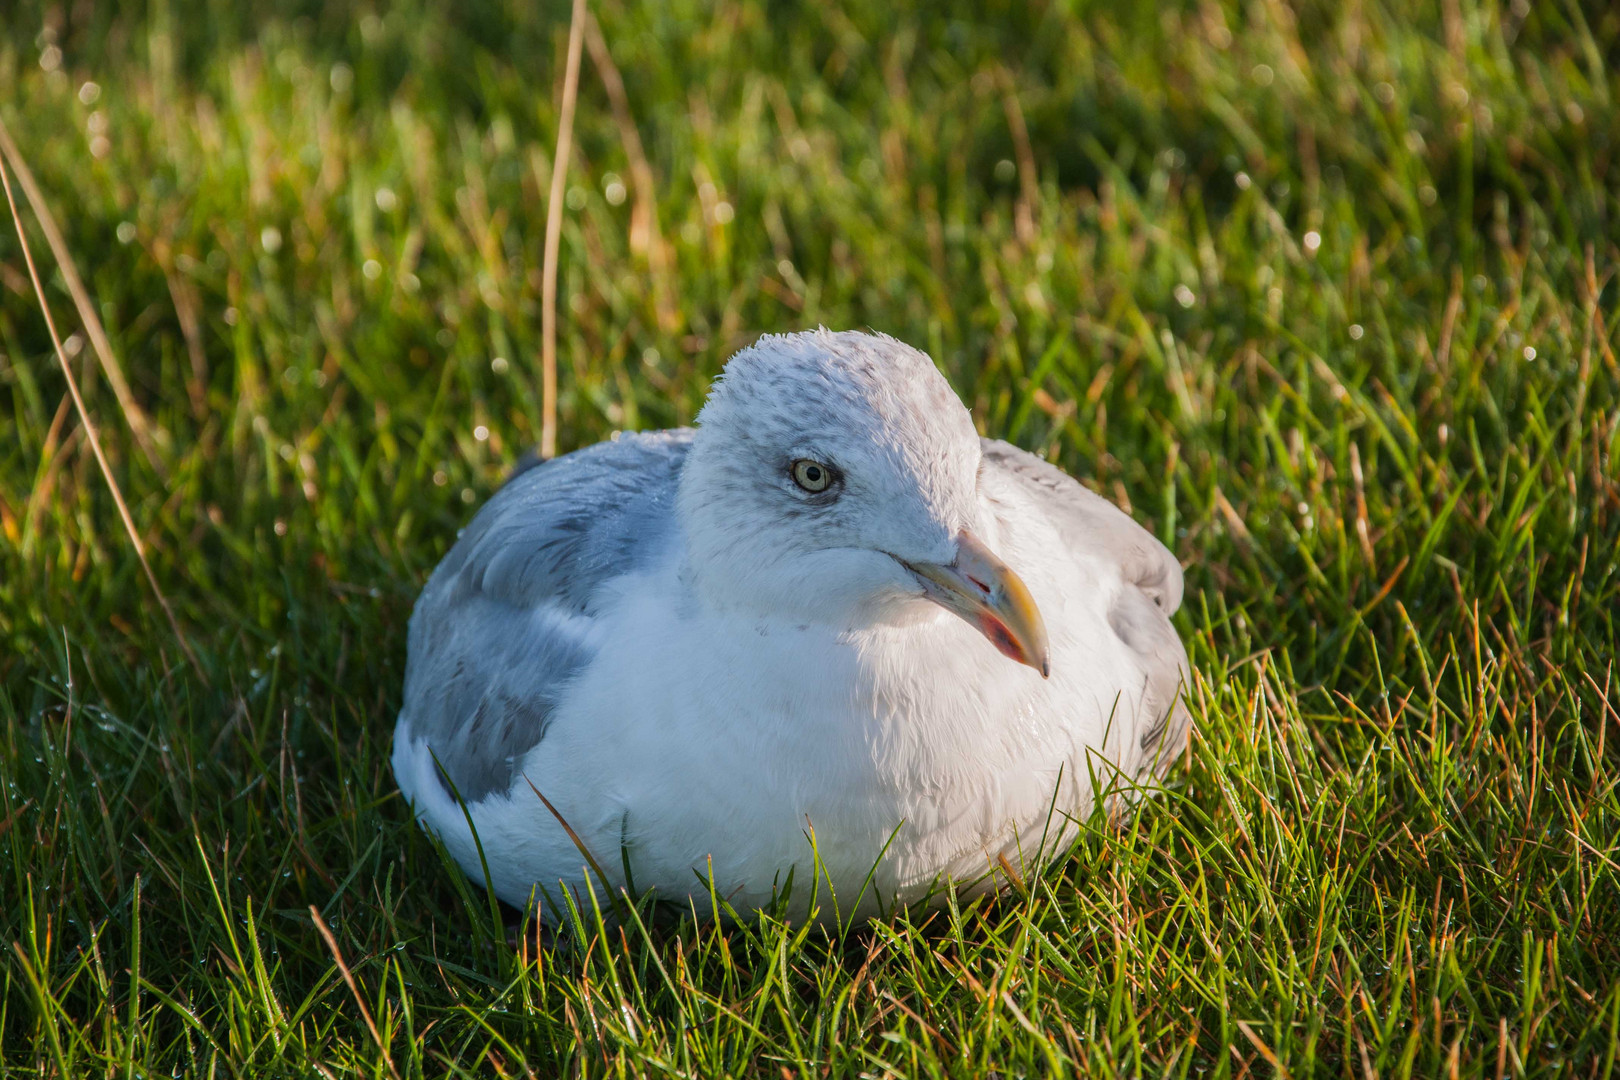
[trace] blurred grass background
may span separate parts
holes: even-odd
[[[1612,1075],[1620,1042],[1620,649],[1620,365],[1616,365],[1620,15],[1609,6],[1484,0],[1230,3],[594,4],[566,194],[560,282],[561,448],[691,419],[723,359],[759,334],[819,325],[878,328],[931,351],[986,431],[1047,455],[1147,523],[1187,566],[1197,736],[1171,791],[1121,831],[1100,820],[1045,875],[999,901],[834,938],[775,924],[606,929],[532,955],[411,823],[386,768],[411,601],[433,564],[538,429],[539,278],[568,12],[560,3],[16,2],[0,27],[0,115],[37,178],[107,329],[137,413],[119,404],[27,210],[49,298],[157,575],[201,664],[189,667],[143,576],[70,404],[11,226],[0,230],[0,1062],[6,1075],[690,1075]],[[329,924],[379,1031],[375,1039],[308,911]]]

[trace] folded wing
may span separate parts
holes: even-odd
[[[1107,615],[1110,628],[1138,658],[1143,674],[1136,760],[1120,764],[1136,776],[1161,775],[1181,753],[1190,719],[1183,697],[1189,669],[1184,647],[1170,619],[1183,598],[1183,573],[1172,552],[1122,511],[1050,464],[1006,442],[986,439],[981,442],[984,464],[1016,479],[1044,510],[1068,549],[1118,564],[1125,587],[1111,601]]]
[[[511,788],[516,763],[543,739],[551,717],[574,676],[594,656],[593,627],[606,582],[646,564],[661,551],[673,532],[672,505],[692,431],[685,429],[640,435],[629,434],[547,462],[520,467],[476,516],[429,580],[411,616],[404,700],[395,739],[425,742],[437,764],[437,779],[469,804]]]

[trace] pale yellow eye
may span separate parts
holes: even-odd
[[[826,490],[832,482],[832,473],[828,466],[810,459],[799,459],[793,463],[791,471],[795,483],[807,492],[818,493]]]

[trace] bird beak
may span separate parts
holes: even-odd
[[[1049,676],[1047,637],[1042,617],[1025,583],[975,536],[965,530],[958,534],[956,558],[949,564],[901,561],[920,580],[926,596],[979,629],[1004,655],[1039,670],[1043,677]]]

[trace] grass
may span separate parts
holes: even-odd
[[[589,926],[541,951],[510,948],[501,915],[412,826],[387,769],[411,600],[457,530],[538,432],[540,263],[568,6],[305,3],[19,4],[0,31],[0,111],[51,203],[152,433],[138,444],[36,230],[49,298],[156,574],[200,663],[191,666],[146,581],[72,410],[11,228],[0,230],[0,1066],[6,1076],[1099,1075],[1612,1076],[1620,1049],[1620,363],[1619,15],[1604,5],[1517,2],[994,5],[593,4],[623,92],[586,51],[562,232],[560,446],[690,420],[723,359],[762,330],[875,326],[932,351],[987,431],[1046,454],[1147,522],[1187,566],[1196,738],[1168,793],[1119,829],[1094,820],[1063,859],[1000,900],[834,936],[775,923]]]

